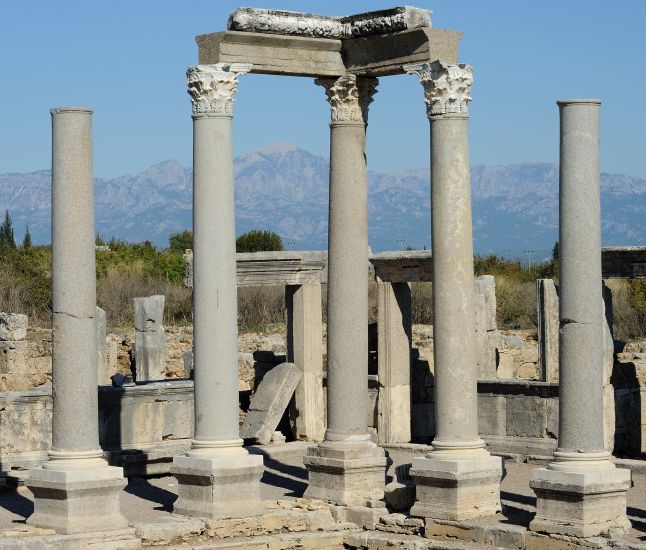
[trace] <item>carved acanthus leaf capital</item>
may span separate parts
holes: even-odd
[[[198,65],[189,67],[187,71],[188,92],[192,103],[193,116],[213,116],[224,115],[231,116],[234,97],[237,90],[237,77],[250,71],[252,66],[248,64],[237,63],[233,64],[218,63],[211,65]]]
[[[425,101],[427,108],[428,117],[454,113],[468,115],[468,104],[471,100],[471,88],[473,81],[473,70],[470,65],[462,64],[454,64],[439,60],[431,63],[403,66],[406,73],[418,75],[424,90]]]
[[[373,99],[378,83],[378,78],[358,78],[354,75],[348,75],[337,78],[317,78],[314,83],[325,88],[328,101],[331,106],[331,122],[343,122],[352,121],[368,123],[368,108]]]

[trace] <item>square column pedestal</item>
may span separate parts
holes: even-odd
[[[27,519],[27,523],[36,527],[53,529],[59,534],[72,534],[113,531],[127,528],[128,524],[120,509],[120,493],[127,484],[122,468],[109,466],[101,459],[97,459],[97,468],[82,468],[71,470],[48,469],[46,462],[45,467],[30,470],[25,484],[34,495],[34,513]]]
[[[249,454],[240,447],[240,453],[226,457],[200,456],[183,455],[174,457],[171,473],[178,479],[178,498],[173,507],[173,512],[181,515],[214,518],[232,518],[259,515],[265,511],[265,507],[260,497],[260,480],[264,472],[263,457]]]
[[[331,502],[338,505],[355,506],[365,506],[384,497],[385,475],[387,460],[384,450],[373,443],[356,444],[324,442],[313,448],[308,449],[303,461],[308,471],[309,483],[304,496]]]
[[[627,492],[631,485],[631,470],[614,467],[610,462],[608,468],[585,472],[570,472],[541,468],[535,470],[529,484],[537,495],[537,512],[529,527],[533,531],[581,537],[591,537],[601,535],[613,529],[625,530],[630,528],[630,523],[626,516]]]
[[[493,515],[501,510],[500,495],[500,483],[504,470],[502,458],[483,453],[484,455],[474,458],[452,460],[431,458],[419,458],[413,459],[410,473],[416,484],[416,501],[410,513],[414,516],[458,521]]]

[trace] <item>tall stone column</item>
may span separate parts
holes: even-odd
[[[53,406],[52,447],[47,462],[40,468],[30,470],[26,484],[34,495],[34,513],[26,520],[33,526],[55,529],[58,533],[67,534],[116,530],[127,527],[127,522],[120,512],[119,493],[126,484],[121,468],[109,466],[103,458],[98,436],[98,381],[95,315],[96,309],[95,238],[94,215],[94,186],[92,162],[92,110],[84,108],[60,108],[52,110],[52,280],[53,313],[52,324],[52,384]]]
[[[530,525],[532,530],[583,537],[594,536],[616,529],[629,528],[626,516],[626,494],[631,482],[631,471],[616,468],[612,462],[610,450],[604,448],[603,388],[604,384],[604,334],[602,302],[600,211],[599,118],[600,100],[568,100],[557,102],[560,110],[560,224],[559,235],[560,255],[559,438],[553,461],[545,468],[534,470],[530,484],[537,496],[537,513]]]
[[[349,75],[344,77],[316,79],[316,83],[324,87],[331,107],[329,226],[328,245],[328,308],[327,315],[328,369],[327,384],[328,422],[324,441],[317,447],[309,450],[303,460],[309,472],[309,485],[305,495],[345,505],[361,505],[383,498],[386,460],[384,451],[371,440],[367,427],[368,394],[368,281],[367,174],[365,151],[365,140],[368,106],[376,89],[377,79],[364,79]]]
[[[189,94],[192,102],[193,118],[193,263],[194,374],[195,426],[191,450],[185,455],[174,457],[171,471],[178,479],[178,498],[173,511],[184,515],[210,517],[239,517],[259,514],[264,510],[259,493],[259,484],[263,471],[263,457],[248,455],[239,436],[237,298],[233,164],[231,132],[233,99],[237,88],[237,76],[252,69],[248,64],[217,64],[191,66],[187,72]]]
[[[425,101],[431,128],[431,182],[435,390],[435,413],[436,435],[430,452],[424,458],[414,459],[411,471],[417,486],[417,500],[411,511],[413,515],[442,519],[459,520],[495,514],[500,508],[499,488],[502,475],[502,458],[490,456],[478,434],[477,399],[477,371],[475,353],[475,312],[470,178],[468,147],[468,106],[473,78],[471,66],[437,61],[430,64],[404,67],[406,71],[418,75],[424,88]]]

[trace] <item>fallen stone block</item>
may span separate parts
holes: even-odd
[[[252,439],[263,445],[269,444],[281,418],[288,405],[302,374],[301,369],[292,363],[282,363],[269,371],[262,380],[251,400],[250,406],[240,431],[240,436],[244,439]]]

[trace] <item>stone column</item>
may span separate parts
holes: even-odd
[[[234,191],[231,131],[233,98],[237,89],[237,76],[252,69],[248,64],[195,65],[187,70],[188,87],[193,109],[193,270],[195,425],[191,450],[185,455],[175,457],[171,471],[178,479],[178,499],[174,506],[174,512],[185,515],[209,517],[239,517],[259,514],[264,510],[259,493],[259,484],[263,471],[263,457],[250,455],[243,448],[239,433],[237,321],[237,298]]]
[[[412,329],[411,288],[408,282],[378,282],[378,375],[379,383],[378,406],[378,435],[380,443],[404,443],[411,441],[411,393],[410,378]]]
[[[324,438],[325,430],[322,357],[322,317],[321,282],[313,281],[300,285],[286,285],[285,290],[287,317],[287,360],[297,365],[302,371],[302,376],[294,395],[294,431],[297,439],[311,441],[320,441]]]
[[[499,488],[502,471],[502,458],[490,456],[478,434],[473,255],[469,158],[468,153],[468,105],[473,78],[471,66],[437,61],[430,64],[405,67],[405,71],[419,75],[423,88],[431,130],[431,176],[435,397],[436,435],[430,452],[423,458],[413,460],[411,474],[417,483],[417,501],[410,512],[414,515],[441,519],[460,520],[493,514],[500,510]]]
[[[604,376],[603,358],[604,334],[601,303],[602,299],[600,213],[599,118],[600,100],[569,100],[557,102],[560,112],[560,227],[559,234],[560,256],[560,333],[559,438],[553,461],[547,467],[535,470],[530,484],[537,496],[537,513],[530,525],[531,530],[584,537],[594,536],[616,529],[629,528],[626,516],[626,494],[631,482],[631,470],[615,468],[604,442],[603,396]]]
[[[305,495],[345,505],[362,505],[382,498],[384,491],[386,458],[383,450],[371,440],[367,427],[368,393],[368,279],[369,275],[367,219],[367,172],[365,152],[365,135],[368,107],[376,88],[376,79],[364,79],[349,75],[337,79],[329,78],[317,79],[316,83],[324,87],[331,107],[329,228],[328,245],[328,314],[327,318],[328,366],[328,422],[324,442],[309,451],[303,459],[309,473],[309,485]]]
[[[116,530],[127,527],[127,522],[120,512],[119,493],[126,484],[121,468],[108,466],[99,445],[98,414],[96,328],[95,321],[96,305],[94,201],[94,186],[92,164],[92,110],[83,108],[52,109],[52,284],[53,306],[52,331],[52,384],[53,406],[52,447],[47,462],[40,468],[30,470],[26,484],[34,494],[34,514],[26,521],[33,526],[53,529],[62,534]]]

